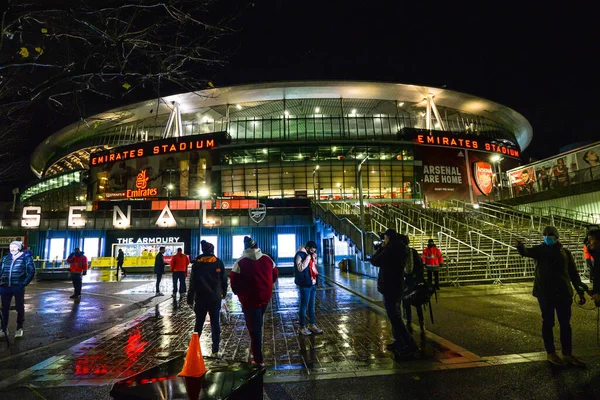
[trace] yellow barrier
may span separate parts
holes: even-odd
[[[154,265],[155,257],[151,255],[150,256],[128,257],[124,257],[123,267],[153,267]],[[109,268],[116,267],[117,262],[115,258],[111,257],[93,257],[91,261],[91,267],[96,268]]]

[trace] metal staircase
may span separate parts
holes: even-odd
[[[581,221],[582,215],[555,208],[526,210],[494,204],[473,205],[454,200],[436,203],[436,207],[427,209],[410,204],[369,203],[365,205],[365,227],[371,231],[365,233],[364,252],[362,248],[360,227],[360,210],[355,202],[335,202],[313,205],[316,216],[341,234],[346,235],[363,255],[363,260],[368,260],[374,251],[373,241],[378,239],[376,232],[382,232],[390,228],[408,236],[412,247],[421,252],[428,240],[433,237],[445,257],[445,267],[440,273],[440,281],[457,285],[461,283],[500,283],[504,281],[529,280],[534,276],[534,260],[520,256],[515,246],[519,240],[529,247],[540,243],[542,229],[548,225],[556,226],[559,231],[561,243],[572,252],[581,274],[587,273],[582,250],[582,242],[589,219]]]

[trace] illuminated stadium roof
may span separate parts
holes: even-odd
[[[34,150],[31,159],[31,168],[37,176],[41,176],[44,171],[55,159],[56,155],[65,153],[69,163],[75,165],[84,164],[89,157],[89,146],[79,146],[84,140],[96,137],[108,129],[150,119],[165,120],[171,111],[170,104],[174,101],[179,102],[182,114],[211,109],[225,117],[225,104],[234,105],[227,110],[230,118],[252,118],[275,113],[264,106],[267,102],[285,99],[290,100],[306,99],[305,107],[311,108],[310,99],[374,100],[364,104],[371,111],[377,104],[377,100],[402,102],[415,109],[425,110],[427,94],[434,95],[435,106],[485,118],[494,122],[513,134],[522,151],[530,144],[533,135],[531,125],[521,114],[500,104],[478,97],[450,90],[423,86],[389,83],[334,81],[301,81],[299,82],[282,82],[246,85],[219,88],[170,96],[162,98],[157,112],[156,100],[145,101],[125,106],[92,116],[83,121],[72,124],[51,135]],[[243,108],[234,106],[239,104],[244,104]],[[262,106],[252,108],[252,104]]]

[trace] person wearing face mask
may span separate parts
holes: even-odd
[[[23,336],[24,311],[24,302],[25,288],[31,281],[35,274],[35,269],[32,257],[30,251],[24,250],[21,242],[14,241],[9,244],[10,253],[3,257],[0,267],[0,292],[2,316],[0,337],[8,336],[8,324],[10,305],[14,296],[17,315],[17,328],[15,332],[15,338],[19,338]]]
[[[82,280],[82,276],[87,274],[88,265],[88,261],[86,256],[81,252],[79,248],[75,248],[72,254],[71,252],[66,262],[70,264],[69,268],[72,282],[74,289],[74,294],[70,296],[71,299],[78,300],[81,298]]]
[[[586,302],[584,295],[588,288],[580,279],[573,257],[570,251],[561,245],[557,229],[552,226],[546,226],[543,231],[543,243],[526,249],[522,242],[517,241],[517,250],[521,256],[533,258],[536,264],[533,294],[537,299],[542,313],[542,335],[548,361],[555,365],[563,366],[569,364],[585,368],[586,363],[572,355],[572,329],[570,323],[573,294],[573,286],[578,293],[580,306]],[[560,336],[563,358],[558,356],[555,348],[553,332],[555,313],[560,327]]]
[[[318,272],[317,267],[317,244],[313,241],[308,241],[304,247],[301,247],[294,257],[294,281],[298,288],[300,297],[299,323],[300,327],[299,331],[302,335],[319,334],[324,332],[315,325],[315,309],[316,289]],[[309,324],[307,329],[306,322],[306,314],[308,310]]]

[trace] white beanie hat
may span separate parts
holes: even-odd
[[[13,241],[9,244],[12,245],[16,245],[18,247],[19,251],[23,249],[23,243],[19,241]]]

